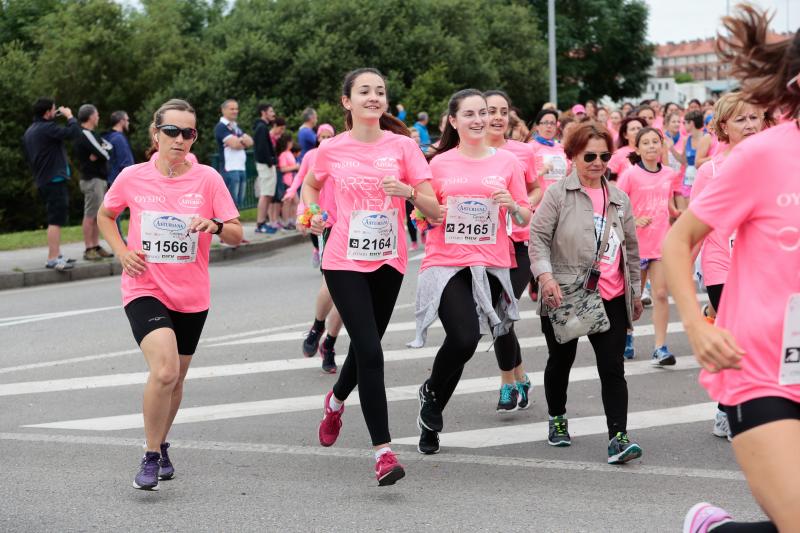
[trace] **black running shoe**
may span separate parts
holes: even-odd
[[[500,390],[499,399],[496,410],[500,413],[510,412],[516,410],[518,402],[518,391],[515,385],[509,384],[503,384]]]
[[[421,427],[437,433],[442,431],[443,427],[443,421],[442,412],[434,393],[428,387],[427,381],[420,386],[418,394],[420,409],[418,417],[418,425]]]
[[[436,454],[440,451],[439,437],[437,432],[431,431],[418,424],[420,431],[420,436],[419,443],[417,448],[419,453],[427,455]]]
[[[337,372],[337,366],[335,360],[335,350],[332,348],[329,350],[325,348],[325,344],[324,343],[320,346],[319,350],[322,357],[322,370],[327,373],[331,373],[332,374]]]
[[[553,446],[561,447],[570,446],[571,444],[571,439],[568,430],[568,424],[566,416],[555,416],[549,422],[549,430],[548,443]]]
[[[305,357],[310,357],[314,356],[317,352],[319,347],[319,341],[321,336],[324,331],[316,331],[312,327],[307,334],[303,342],[302,350]]]
[[[526,374],[524,382],[516,382],[516,385],[518,393],[518,404],[517,402],[518,409],[522,410],[526,409],[530,406],[529,399],[529,392],[532,386],[531,382],[528,376]]]

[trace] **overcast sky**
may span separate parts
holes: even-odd
[[[726,9],[729,4],[732,13],[739,0],[645,0],[650,8],[650,14],[648,28],[649,41],[660,44],[670,41],[688,40],[714,36],[721,27],[720,20],[726,13]],[[780,32],[795,31],[800,27],[800,0],[750,0],[751,4],[774,12],[773,29]]]

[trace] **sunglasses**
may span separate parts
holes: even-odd
[[[174,125],[161,125],[155,129],[159,130],[169,137],[176,138],[180,135],[186,140],[195,140],[197,137],[197,130],[194,128],[180,128]]]
[[[592,152],[585,152],[583,156],[583,162],[590,163],[596,160],[599,155],[601,162],[607,163],[611,158],[612,154],[609,152],[596,153]]]

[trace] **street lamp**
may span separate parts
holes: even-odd
[[[548,0],[548,30],[549,60],[549,100],[555,104],[556,108],[558,107],[557,96],[556,73],[556,51],[555,28],[555,0]]]

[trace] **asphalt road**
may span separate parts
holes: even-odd
[[[462,376],[462,387],[446,409],[442,454],[425,458],[416,452],[416,388],[426,378],[443,331],[432,329],[426,349],[408,350],[404,344],[413,338],[413,306],[419,255],[414,253],[384,345],[391,431],[408,476],[393,487],[376,487],[367,431],[354,392],[348,407],[341,436],[334,448],[320,448],[316,434],[323,398],[336,378],[319,371],[319,359],[303,359],[300,349],[303,333],[309,327],[320,276],[310,265],[310,246],[292,246],[254,260],[212,265],[212,308],[185,389],[183,408],[170,436],[176,479],[162,483],[160,492],[140,492],[130,487],[142,452],[141,394],[147,371],[120,306],[119,279],[111,278],[0,292],[0,531],[550,531],[679,531],[686,511],[697,501],[712,501],[742,519],[762,519],[726,441],[710,434],[715,409],[697,382],[697,372],[673,305],[668,345],[680,360],[674,369],[652,369],[648,361],[652,346],[650,311],[642,318],[636,340],[637,358],[627,364],[630,399],[629,433],[644,449],[643,459],[619,468],[606,465],[607,440],[593,352],[582,342],[571,378],[568,407],[573,446],[553,449],[546,442],[547,412],[540,380],[547,355],[533,303],[524,296],[521,306],[525,319],[517,326],[528,370],[535,384],[532,408],[504,415],[496,414],[498,373],[494,354],[481,347]],[[348,340],[342,335],[336,351],[346,353]]]

